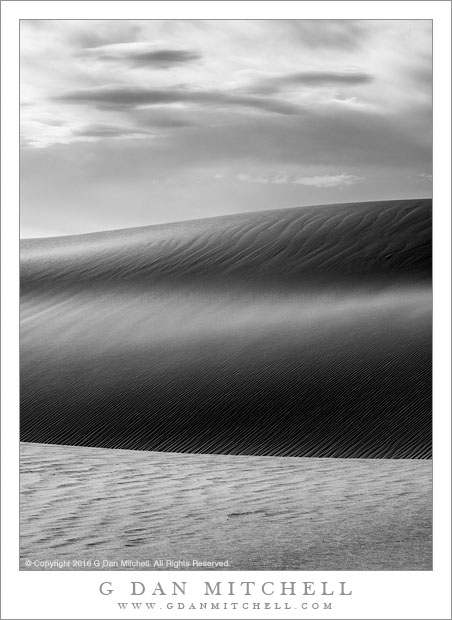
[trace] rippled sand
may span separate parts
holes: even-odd
[[[111,569],[125,570],[120,560],[228,560],[230,570],[430,570],[432,566],[431,531],[431,460],[346,459],[176,454],[22,443],[21,448],[21,568],[25,568],[25,561],[64,560],[71,564],[62,569],[96,569],[72,565],[72,561],[107,560],[119,563]]]

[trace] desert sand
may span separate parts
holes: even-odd
[[[409,200],[286,209],[76,236],[23,241],[21,249],[21,566],[39,569],[41,560],[69,561],[65,569],[90,570],[104,567],[83,561],[163,560],[229,561],[228,569],[379,570],[427,570],[431,568],[431,200]],[[122,564],[108,568],[127,570]]]
[[[217,570],[431,570],[431,460],[345,459],[237,456],[179,454],[32,444],[21,445],[21,567],[27,559],[36,563],[27,570],[38,570],[40,561],[67,561],[61,570],[96,570],[95,562],[108,561],[110,570],[132,570],[133,566],[121,568],[121,560],[151,560],[151,570],[175,570],[174,566],[153,566],[156,559],[183,561],[229,561],[229,566]],[[91,569],[78,565],[91,559]]]

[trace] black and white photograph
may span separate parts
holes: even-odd
[[[431,571],[432,563],[432,20],[356,20],[24,19],[20,25],[20,571],[288,571]]]
[[[1,496],[1,617],[7,620],[113,619],[206,620],[281,620],[450,619],[451,525],[451,4],[442,0],[374,2],[138,0],[89,1],[8,0],[1,3]]]

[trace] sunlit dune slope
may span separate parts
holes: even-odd
[[[57,281],[60,285],[104,281],[136,282],[141,288],[150,283],[175,281],[193,283],[194,279],[212,280],[216,285],[225,281],[248,280],[254,285],[259,282],[310,282],[317,278],[340,280],[351,277],[360,279],[403,276],[417,278],[430,276],[431,244],[431,200],[412,200],[297,208],[249,213],[160,225],[73,236],[22,241],[22,283],[25,290],[38,283],[41,288],[45,283]]]

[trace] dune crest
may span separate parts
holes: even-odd
[[[336,282],[354,278],[393,278],[399,276],[416,279],[430,277],[431,251],[431,199],[332,205],[286,209],[209,218],[169,224],[64,237],[24,240],[21,245],[21,277],[23,290],[39,281],[40,288],[46,283],[58,282],[61,287],[68,284],[113,281],[138,283],[142,288],[151,283],[187,282],[192,285],[194,278],[210,281],[215,284],[240,281],[255,285],[260,282],[317,283],[318,279]]]

